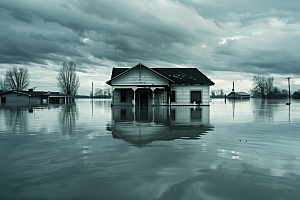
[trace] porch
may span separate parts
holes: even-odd
[[[122,86],[120,87],[113,87],[112,90],[112,105],[116,105],[127,106],[131,105],[134,106],[147,106],[166,105],[170,105],[171,95],[170,88],[168,87],[140,87],[136,86],[130,87]]]

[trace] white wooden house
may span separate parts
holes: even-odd
[[[196,68],[150,68],[140,63],[132,68],[113,68],[111,78],[106,83],[112,87],[112,105],[120,105],[124,106],[133,105],[151,106],[160,105],[210,105],[209,95],[210,93],[210,86],[215,84]]]

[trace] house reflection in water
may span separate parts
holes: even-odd
[[[112,116],[111,125],[107,128],[111,131],[114,138],[122,139],[136,146],[143,146],[153,141],[169,141],[177,139],[198,139],[207,132],[213,130],[213,126],[210,125],[210,107],[207,106],[201,107],[180,106],[172,107],[159,106],[155,107],[122,107],[114,106],[112,109]]]

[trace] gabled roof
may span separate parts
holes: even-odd
[[[113,70],[112,74],[111,79],[106,82],[106,83],[110,85],[112,80],[113,80],[130,71],[138,67],[143,67],[147,69],[169,81],[174,82],[174,81],[169,78],[164,76],[156,71],[146,66],[141,63],[140,63],[135,66],[131,68],[113,68]],[[113,71],[117,71],[119,73],[117,73]],[[115,70],[116,69],[118,70]]]
[[[146,67],[155,73],[169,80],[174,84],[193,84],[208,85],[212,85],[216,84],[212,81],[206,76],[196,68],[150,68]],[[105,83],[110,83],[110,81],[118,77],[136,67],[136,66],[132,68],[113,68],[111,79]]]

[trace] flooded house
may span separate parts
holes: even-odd
[[[39,91],[33,91],[33,89],[28,89],[28,91],[8,91],[0,93],[1,103],[0,105],[14,104],[39,105],[44,105],[62,103],[70,103],[74,102],[74,96],[71,95],[61,94],[58,92],[53,92],[47,91],[49,92]]]
[[[215,84],[206,76],[196,68],[150,68],[140,63],[131,68],[113,68],[111,76],[111,79],[106,82],[112,89],[112,105],[117,105],[126,106],[131,105],[144,106],[167,105],[201,105],[206,106],[210,105],[209,97],[210,91],[210,86]]]
[[[231,99],[250,99],[250,94],[243,92],[235,92],[233,91],[227,95],[226,98]]]

